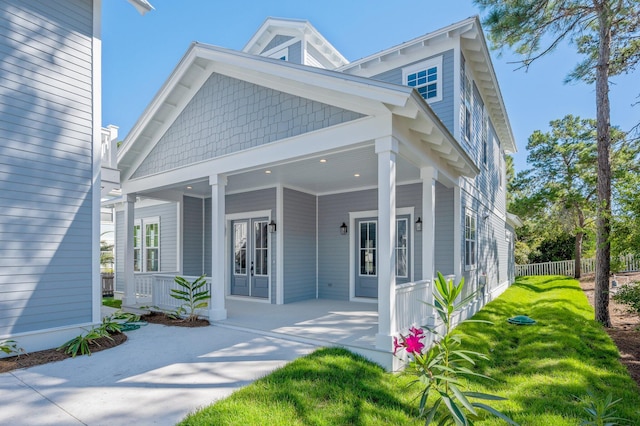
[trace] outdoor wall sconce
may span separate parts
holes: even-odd
[[[344,221],[340,227],[340,234],[342,235],[346,235],[348,230],[348,228],[345,222]]]
[[[272,219],[268,225],[268,232],[271,233],[275,233],[277,228],[276,225],[276,224],[273,219]]]
[[[421,232],[422,230],[422,222],[420,217],[418,217],[417,221],[415,223],[415,229],[417,232]]]

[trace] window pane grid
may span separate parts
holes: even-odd
[[[266,276],[268,273],[268,263],[267,259],[268,253],[267,245],[268,237],[267,227],[268,225],[266,221],[254,221],[255,245],[254,252],[255,260],[254,274],[258,276]]]
[[[423,98],[428,100],[429,99],[436,98],[438,94],[437,89],[438,71],[437,67],[430,67],[430,68],[411,73],[407,75],[407,85],[411,87],[415,87]]]
[[[476,243],[477,239],[476,226],[476,217],[470,212],[465,212],[465,267],[472,267],[476,265],[477,256]]]
[[[376,228],[377,224],[374,220],[370,222],[360,222],[360,276],[376,276],[377,273],[376,268],[377,267],[376,263],[377,259],[376,252],[376,242],[377,238],[376,233]]]

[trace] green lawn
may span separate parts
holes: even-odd
[[[477,369],[493,378],[493,382],[469,379],[469,389],[504,396],[509,400],[491,404],[522,425],[548,426],[577,425],[585,416],[582,403],[575,397],[585,397],[590,389],[603,398],[609,393],[623,401],[616,406],[618,415],[629,420],[630,425],[640,424],[640,392],[619,361],[616,347],[599,325],[592,320],[593,312],[577,281],[561,277],[529,277],[520,279],[498,299],[487,305],[475,318],[493,321],[494,325],[468,323],[460,326],[465,348],[489,354],[490,360],[479,363]],[[306,357],[300,358],[266,377],[236,392],[230,397],[187,417],[181,425],[331,425],[422,424],[416,417],[418,387],[406,387],[411,378],[385,373],[376,365],[340,349],[321,349]],[[507,323],[506,318],[525,313],[539,322],[532,326],[515,326]],[[478,425],[499,425],[503,423],[492,417],[474,423]]]
[[[111,308],[121,309],[122,301],[123,300],[118,300],[111,297],[106,297],[102,299],[102,303],[104,306],[113,307]]]

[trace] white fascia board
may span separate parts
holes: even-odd
[[[304,20],[281,18],[267,17],[258,29],[245,45],[241,52],[258,54],[261,52],[256,52],[253,48],[257,46],[260,50],[262,46],[261,39],[272,38],[270,34],[274,34],[273,28],[286,31],[290,33],[289,35],[301,35],[304,30],[305,26],[309,24],[308,21]],[[265,46],[268,43],[264,43]]]
[[[193,43],[172,73],[127,136],[118,154],[122,182],[128,180],[157,143],[160,138],[213,71],[218,73],[247,81],[277,90],[336,106],[366,115],[384,115],[389,112],[387,105],[404,107],[412,90],[411,88],[301,65],[288,63],[208,45]],[[197,68],[200,72],[199,77],[164,124],[150,139],[146,139],[142,149],[134,150],[134,145],[143,143],[139,139],[157,112],[198,58],[202,58],[211,62],[205,69]],[[125,167],[121,162],[126,158],[133,158]]]
[[[155,10],[153,6],[146,0],[127,0],[141,15],[145,15],[148,12]]]
[[[468,166],[474,175],[478,174],[480,170],[459,143],[440,119],[433,111],[422,97],[417,91],[413,91],[412,96],[413,101],[422,106],[418,119],[422,119],[419,117],[422,113],[428,121],[434,124],[437,130],[452,147],[462,159],[466,166]]]
[[[140,193],[174,185],[178,183],[205,178],[213,174],[221,174],[230,175],[269,165],[281,164],[325,152],[329,152],[333,150],[343,150],[348,147],[370,142],[383,136],[391,134],[391,117],[366,117],[322,129],[226,155],[145,177],[124,181],[122,185],[123,193],[129,194]]]
[[[369,56],[362,58],[342,67],[338,68],[337,71],[343,72],[379,58],[424,42],[428,40],[439,38],[449,38],[452,34],[450,33],[457,33],[467,31],[471,25],[477,22],[478,17],[474,16],[440,29],[405,42]]]
[[[361,77],[348,75],[330,70],[301,65],[229,50],[209,45],[197,44],[198,56],[216,62],[213,71],[225,72],[225,65],[239,68],[232,72],[241,72],[243,68],[246,76],[272,75],[274,80],[285,79],[289,82],[296,82],[322,90],[333,90],[345,95],[352,95],[362,98],[397,106],[404,106],[411,89],[407,87]],[[233,70],[229,69],[225,73],[229,73]],[[285,83],[280,87],[288,87]]]
[[[504,117],[506,136],[505,140],[501,140],[507,147],[506,151],[512,153],[517,152],[517,148],[505,105],[500,89],[499,84],[484,35],[479,18],[476,16],[477,24],[477,31],[481,40],[481,49],[485,59],[495,92],[498,98],[501,112]]]
[[[187,51],[171,74],[149,104],[124,140],[118,152],[117,158],[118,162],[124,157],[143,131],[153,116],[175,87],[191,65],[196,57],[195,48],[196,44],[195,42],[190,45]]]

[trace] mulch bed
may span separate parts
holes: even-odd
[[[17,369],[30,367],[63,360],[72,357],[63,352],[55,349],[48,349],[42,351],[34,352],[0,359],[0,373],[8,372]],[[93,344],[90,344],[90,349],[92,353],[98,352],[104,350],[117,346],[123,343],[128,339],[125,333],[116,333],[111,335],[111,339],[104,337],[95,340]]]
[[[630,313],[626,305],[617,303],[611,298],[609,308],[612,327],[605,329],[618,348],[621,357],[620,360],[622,364],[626,366],[632,378],[637,382],[640,388],[640,316]],[[594,297],[594,276],[589,276],[580,280],[581,286],[592,306]],[[629,282],[640,281],[640,273],[617,274],[619,283],[622,284]]]
[[[178,319],[172,318],[161,312],[155,312],[153,311],[148,314],[143,315],[140,317],[141,321],[145,321],[149,323],[164,325],[168,326],[189,327],[200,327],[209,326],[210,322],[205,319],[198,319],[194,321],[187,321],[184,319]]]

